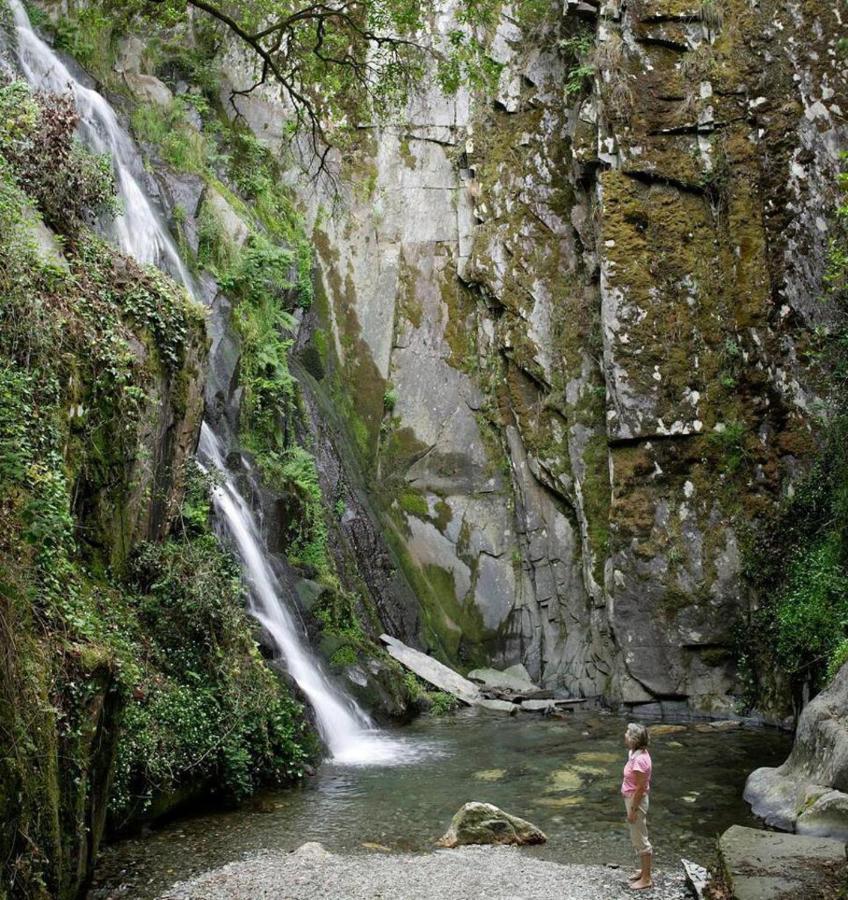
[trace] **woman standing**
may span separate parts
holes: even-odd
[[[648,838],[647,818],[652,767],[652,761],[647,748],[649,739],[648,731],[644,726],[636,723],[629,723],[626,729],[624,738],[628,753],[628,760],[624,768],[621,792],[624,796],[631,839],[633,845],[640,857],[640,868],[629,878],[629,885],[632,890],[643,890],[653,887],[651,876],[652,858],[652,847]]]

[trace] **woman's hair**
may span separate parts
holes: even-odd
[[[646,727],[638,723],[631,722],[627,725],[626,732],[626,736],[631,745],[632,749],[637,750],[642,750],[647,749],[649,741],[649,733]]]

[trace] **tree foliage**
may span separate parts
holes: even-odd
[[[340,133],[389,114],[403,103],[412,87],[420,82],[429,65],[435,66],[440,86],[450,93],[466,82],[474,86],[499,74],[499,66],[486,55],[482,37],[496,25],[497,0],[460,0],[455,13],[457,27],[442,41],[432,39],[435,29],[433,5],[417,0],[253,0],[246,2],[212,2],[208,0],[134,0],[130,10],[153,17],[168,26],[202,15],[243,44],[257,59],[253,83],[233,90],[230,101],[238,110],[237,97],[249,95],[263,85],[277,83],[292,107],[291,133],[305,136],[317,156],[319,169],[325,169],[330,148],[338,144]]]

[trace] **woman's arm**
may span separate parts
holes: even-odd
[[[630,810],[627,817],[628,822],[635,823],[639,805],[646,792],[647,784],[647,773],[636,770],[632,774],[637,786],[635,791],[631,796]]]

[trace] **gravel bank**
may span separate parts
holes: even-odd
[[[427,854],[405,855],[376,852],[358,855],[330,854],[317,844],[306,844],[293,853],[263,854],[213,870],[191,881],[178,884],[160,896],[160,900],[346,900],[524,900],[614,900],[633,896],[664,900],[691,898],[681,873],[658,873],[653,891],[631,892],[624,883],[629,871],[598,866],[563,865],[531,857],[514,848],[466,847]]]

